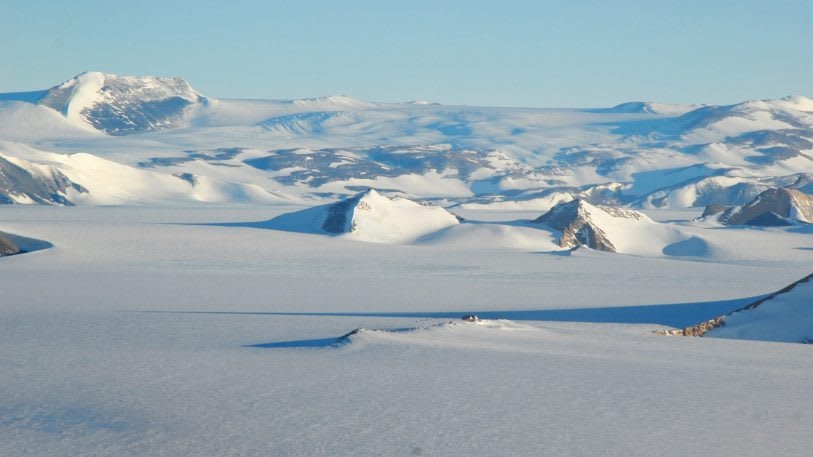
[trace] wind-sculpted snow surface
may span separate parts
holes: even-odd
[[[0,183],[10,206],[0,211],[0,228],[9,242],[28,254],[3,257],[0,278],[0,455],[244,456],[537,456],[682,456],[701,448],[718,455],[810,457],[813,371],[808,346],[731,338],[797,341],[810,338],[810,280],[765,298],[813,265],[810,224],[756,228],[723,226],[709,215],[696,219],[705,204],[742,205],[772,187],[811,193],[811,101],[801,97],[716,107],[632,103],[607,109],[489,108],[413,103],[374,103],[338,96],[299,100],[204,100],[183,81],[87,73],[49,91],[0,95]],[[663,338],[652,332],[708,321],[753,303],[751,308],[727,317],[719,338]],[[464,323],[460,317],[471,313],[483,319]],[[72,208],[33,208],[56,202]]]
[[[797,279],[813,262],[810,234],[806,226],[753,230],[687,222],[684,210],[647,210],[654,222],[636,221],[647,226],[678,228],[698,237],[672,249],[704,254],[699,259],[613,254],[587,249],[565,250],[555,245],[550,232],[528,221],[540,212],[459,210],[470,223],[456,224],[410,244],[360,243],[347,234],[332,237],[269,229],[268,219],[294,210],[289,202],[266,205],[136,205],[47,208],[20,205],[0,210],[0,230],[51,241],[53,248],[0,260],[0,455],[245,456],[428,455],[457,456],[684,456],[689,442],[725,455],[809,457],[813,400],[808,387],[813,381],[809,346],[716,338],[665,338],[651,332],[690,325],[742,307]],[[427,214],[406,212],[394,201],[369,195],[357,200],[390,214],[389,224],[408,214],[417,226]],[[312,230],[323,233],[324,207]],[[480,322],[461,321],[466,314],[479,314]]]

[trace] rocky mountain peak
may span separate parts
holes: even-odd
[[[799,222],[808,223],[813,222],[813,197],[798,190],[787,188],[772,188],[761,193],[746,205],[727,208],[717,219],[725,225],[745,225],[766,226],[789,225]]]
[[[184,80],[180,78],[121,76],[96,72],[88,72],[79,75],[64,83],[48,90],[38,103],[56,110],[70,120],[83,124],[112,135],[123,135],[166,128],[175,126],[189,107],[197,103],[205,102],[206,98],[197,92]]]
[[[649,220],[648,217],[639,212],[623,208],[598,205],[594,205],[582,199],[576,199],[569,202],[561,203],[555,206],[549,211],[532,222],[543,224],[562,232],[559,241],[559,246],[574,248],[583,245],[599,251],[617,252],[616,248],[601,225],[610,218],[641,220]]]
[[[20,249],[13,243],[1,234],[0,235],[0,257],[10,255],[16,254],[20,253]]]

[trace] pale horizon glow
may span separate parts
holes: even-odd
[[[721,104],[794,95],[813,96],[813,60],[813,29],[807,25],[813,14],[813,3],[805,1],[640,2],[629,0],[614,2],[466,1],[387,3],[359,0],[339,4],[328,2],[239,1],[215,5],[184,0],[169,3],[150,0],[137,4],[88,0],[61,2],[38,0],[0,5],[0,79],[0,92],[19,92],[46,89],[88,70],[124,75],[179,76],[200,92],[215,98],[288,99],[340,94],[383,103],[417,100],[464,105],[556,107],[601,107],[632,101]]]

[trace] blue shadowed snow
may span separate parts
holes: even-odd
[[[283,316],[350,317],[449,319],[459,319],[464,314],[473,313],[484,319],[504,319],[516,321],[549,321],[628,324],[649,324],[676,327],[683,327],[716,317],[740,308],[758,300],[764,296],[757,296],[729,300],[689,303],[593,308],[503,311],[473,310],[466,312],[388,312],[384,313],[366,312],[271,312],[209,311],[136,311],[150,313],[233,315]],[[308,340],[274,343],[268,344],[283,345],[267,347],[315,347],[328,341],[337,342],[336,338],[331,339]]]
[[[0,101],[17,101],[31,103],[33,104],[38,102],[48,91],[40,90],[42,91],[17,92],[9,93],[0,93]]]
[[[2,235],[18,247],[19,247],[22,253],[27,253],[47,249],[52,248],[53,244],[47,241],[33,238],[26,237],[10,233],[0,232],[0,235]]]
[[[248,345],[244,346],[246,347],[282,349],[280,348],[323,348],[338,347],[344,344],[347,341],[340,338],[322,338],[320,339],[294,340],[290,341],[273,342]]]
[[[338,348],[350,342],[350,337],[364,330],[365,329],[356,329],[342,336],[333,338],[310,339],[302,340],[295,340],[276,342],[262,343],[244,346],[244,347],[265,348],[281,349],[292,348]],[[394,328],[396,329],[376,330],[372,331],[382,331],[390,333],[400,333],[414,330],[414,328]]]

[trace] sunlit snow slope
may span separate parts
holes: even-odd
[[[121,203],[137,203],[141,195],[146,202],[191,202],[266,201],[267,194],[298,202],[305,200],[328,202],[351,196],[368,187],[399,192],[417,199],[436,199],[443,204],[482,209],[547,210],[557,203],[579,198],[595,203],[651,208],[682,208],[712,205],[743,205],[767,189],[788,187],[809,194],[813,189],[813,100],[799,96],[721,106],[664,105],[652,102],[633,102],[610,108],[583,109],[501,108],[412,103],[374,103],[340,95],[300,100],[232,100],[203,97],[183,79],[123,76],[88,71],[48,90],[0,94],[0,155],[54,168],[67,176],[60,160],[50,161],[28,154],[29,148],[60,155],[83,153],[166,176],[179,176],[193,185],[152,196],[144,192],[130,193]],[[86,170],[73,169],[86,181],[72,181],[89,191],[75,201],[62,191],[65,199],[8,198],[12,203],[110,204],[113,190],[91,185],[105,169],[88,166]],[[8,194],[26,194],[19,189]]]

